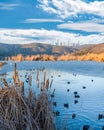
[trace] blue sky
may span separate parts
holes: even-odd
[[[61,42],[62,42],[67,45],[67,44],[70,45],[74,43],[87,44],[101,43],[104,42],[104,0],[0,0],[0,42],[3,43],[18,44],[22,43],[22,44],[34,42],[40,42],[44,43],[55,44],[56,41]]]

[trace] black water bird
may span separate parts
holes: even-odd
[[[54,94],[49,95],[53,98],[54,96]]]
[[[53,112],[55,116],[60,116],[60,112],[58,111],[54,112]]]
[[[61,75],[58,75],[58,77],[61,77]]]
[[[75,104],[78,103],[78,100],[75,100],[74,102]]]
[[[95,80],[90,80],[93,82]]]
[[[67,83],[68,84],[70,84],[69,80]]]
[[[87,130],[91,127],[88,125],[84,125],[83,128],[83,130]]]
[[[75,96],[78,92],[76,91],[74,92]]]
[[[72,115],[73,120],[76,116],[76,114],[72,114]]]
[[[75,95],[75,98],[80,98],[80,96],[79,95]]]
[[[53,78],[53,76],[50,77]]]
[[[27,80],[29,80],[29,77],[27,77]]]
[[[64,107],[68,108],[69,106],[67,102],[66,104],[65,102]]]
[[[86,87],[84,86],[81,88],[86,89]]]
[[[57,103],[55,102],[51,103],[55,106],[57,106]]]
[[[26,80],[27,83],[30,81]]]
[[[67,93],[68,92],[71,90],[67,89]]]
[[[98,116],[98,120],[103,119],[104,117],[104,115],[103,114],[99,114]]]

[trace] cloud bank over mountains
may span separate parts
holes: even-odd
[[[100,43],[104,42],[104,33],[97,34],[93,34],[86,36],[85,36],[78,34],[65,32],[53,30],[48,31],[50,30],[40,29],[41,30],[37,29],[0,29],[0,41],[3,43],[19,44],[23,43],[24,44],[33,42],[37,42],[51,44],[55,44],[55,42],[58,38],[59,42],[74,43],[87,44]]]

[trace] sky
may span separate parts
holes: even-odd
[[[79,44],[95,44],[104,42],[104,0],[0,0],[0,43],[19,44],[25,44],[35,42],[45,43],[50,44],[54,44],[57,42],[60,44],[66,45]]]

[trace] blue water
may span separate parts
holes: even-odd
[[[30,69],[44,67],[48,69],[52,69],[57,71],[61,71],[80,74],[86,75],[90,75],[95,76],[104,77],[104,63],[95,62],[87,61],[63,61],[65,62],[61,61],[56,62],[48,61],[36,61],[32,62],[34,61],[27,62],[29,61],[26,61],[22,62],[17,62],[18,64],[17,68],[21,70],[25,69],[29,70]],[[0,69],[0,73],[9,72],[7,71],[12,71],[14,66],[13,62],[10,61],[9,64],[5,65],[2,69],[1,71]]]
[[[90,126],[90,130],[101,130],[104,125],[104,119],[102,119],[98,120],[98,115],[100,114],[104,114],[104,100],[103,102],[104,96],[104,63],[93,62],[85,61],[84,62],[78,61],[68,61],[62,62],[64,61],[53,62],[49,61],[45,62],[41,61],[37,61],[31,62],[26,61],[24,62],[18,62],[17,65],[20,75],[25,75],[25,70],[27,70],[29,74],[31,74],[33,79],[35,79],[36,79],[36,77],[37,69],[45,67],[47,71],[47,78],[52,79],[51,77],[53,76],[52,92],[55,88],[55,96],[53,100],[57,102],[57,106],[55,107],[54,105],[54,111],[58,111],[60,112],[60,116],[55,117],[55,122],[57,122],[57,128],[61,130],[65,130],[65,125],[68,130],[82,130],[83,126],[84,125],[88,125]],[[1,75],[2,73],[6,73],[9,74],[5,77],[8,79],[12,79],[13,72],[12,74],[14,63],[10,62],[4,66],[3,67],[0,71]],[[37,83],[32,80],[33,84],[32,88],[34,92],[37,91],[35,87]],[[77,91],[80,98],[76,99],[74,96],[74,91]],[[70,106],[68,108],[64,107],[65,102],[66,103]],[[72,118],[72,114],[75,114],[76,116],[73,120]],[[78,100],[78,103],[74,103],[75,100]],[[21,77],[22,82],[24,79],[24,77]],[[85,86],[85,89],[83,89],[83,86]],[[66,91],[69,89],[69,92]],[[70,82],[69,84],[67,83]]]

